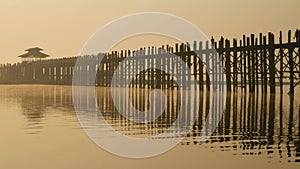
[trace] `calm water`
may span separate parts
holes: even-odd
[[[225,110],[218,127],[212,136],[204,143],[199,144],[199,137],[201,129],[206,120],[209,107],[211,100],[211,96],[205,92],[200,94],[200,103],[198,116],[192,130],[184,140],[173,149],[161,155],[145,159],[131,159],[115,156],[101,149],[88,138],[80,125],[73,107],[71,86],[13,85],[2,85],[0,89],[0,130],[1,134],[0,141],[1,156],[0,161],[0,168],[121,168],[218,168],[300,168],[300,162],[300,92],[298,87],[294,96],[280,95],[245,94],[241,92],[227,94]],[[97,102],[107,121],[118,131],[130,137],[143,137],[160,133],[170,126],[174,120],[179,106],[179,92],[170,90],[164,91],[168,97],[167,108],[163,115],[153,122],[145,124],[136,124],[125,119],[119,114],[114,106],[109,88],[97,88]],[[145,110],[149,108],[149,100],[147,100],[150,90],[132,90],[130,95],[132,103],[138,110]]]

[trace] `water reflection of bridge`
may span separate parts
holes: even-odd
[[[294,103],[294,96],[289,96],[285,95],[245,93],[241,92],[233,93],[228,93],[226,100],[226,105],[223,116],[219,117],[214,116],[208,116],[211,102],[211,95],[205,92],[201,92],[200,97],[200,106],[197,118],[193,127],[193,129],[182,143],[184,145],[191,145],[204,144],[200,142],[201,130],[207,121],[214,123],[220,118],[219,126],[214,133],[205,144],[210,144],[209,146],[215,148],[219,148],[223,151],[233,151],[233,154],[244,155],[264,155],[273,158],[285,158],[289,161],[300,162],[300,107],[299,103]],[[115,129],[124,134],[135,137],[136,135],[141,136],[157,135],[173,124],[178,114],[179,107],[184,107],[187,112],[184,117],[188,125],[192,117],[189,114],[189,105],[186,101],[186,105],[178,105],[180,101],[180,94],[176,91],[170,91],[166,90],[165,92],[169,99],[164,113],[155,121],[151,123],[140,124],[136,124],[127,120],[120,115],[114,106],[109,91],[104,96],[109,98],[102,97],[98,97],[98,103],[106,118]],[[148,89],[138,94],[134,90],[131,96],[133,105],[138,109],[144,110],[151,106],[147,103]],[[215,142],[224,143],[219,147],[213,147],[220,145]]]
[[[212,103],[212,95],[206,91],[200,93],[199,101],[199,109],[197,118],[190,133],[180,144],[184,145],[197,146],[199,143],[200,132],[208,118],[211,123],[220,118],[219,126],[210,138],[205,142],[200,144],[210,148],[225,151],[232,151],[233,154],[242,155],[260,155],[267,156],[271,158],[281,158],[281,161],[299,162],[300,158],[300,107],[299,100],[295,100],[293,95],[244,93],[240,91],[228,93],[226,100],[224,113],[222,117],[208,116],[210,104]],[[72,88],[69,86],[54,86],[49,85],[45,86],[16,86],[9,90],[4,87],[1,88],[1,99],[6,102],[11,100],[19,104],[27,120],[30,133],[43,130],[43,126],[47,124],[47,117],[54,113],[56,117],[67,117],[67,119],[77,122],[73,107],[72,96]],[[185,107],[186,113],[193,104],[185,101],[185,105],[180,105],[180,92],[177,90],[164,90],[167,96],[166,108],[163,114],[157,118],[154,122],[138,124],[130,121],[122,116],[117,110],[113,102],[110,88],[104,87],[97,87],[97,103],[99,108],[109,124],[122,133],[131,137],[142,137],[159,134],[169,127],[174,122],[178,115],[178,108]],[[131,88],[130,93],[131,101],[135,108],[142,110],[148,109],[150,105],[148,98],[151,89],[141,89]],[[90,105],[86,102],[89,97],[89,94],[79,97],[83,107]],[[192,117],[187,113],[183,116],[187,124]],[[151,106],[162,106],[157,103]],[[126,111],[128,105],[123,105]],[[64,114],[55,114],[55,112],[60,112]],[[123,95],[118,98],[122,99]]]
[[[184,82],[188,82],[192,75],[199,83],[199,87],[202,91],[205,85],[208,90],[211,82],[220,75],[215,72],[219,71],[215,65],[220,64],[224,65],[225,69],[227,87],[227,91],[236,90],[239,86],[251,92],[258,91],[266,92],[269,86],[271,93],[275,93],[275,84],[277,83],[281,86],[280,91],[284,91],[282,87],[284,83],[288,83],[290,87],[290,93],[293,93],[295,87],[300,81],[300,59],[299,55],[300,39],[300,34],[297,30],[296,37],[296,41],[292,42],[292,32],[289,31],[286,44],[283,41],[283,37],[281,32],[278,43],[271,32],[267,37],[260,34],[258,38],[253,35],[249,37],[243,36],[242,40],[238,41],[235,39],[231,42],[222,38],[217,42],[213,39],[209,42],[196,42],[192,45],[188,44],[175,45],[174,47],[166,46],[159,48],[143,48],[137,51],[131,51],[127,50],[118,52],[111,52],[105,55],[101,63],[97,63],[98,56],[85,56],[85,62],[84,66],[75,67],[76,58],[78,57],[18,63],[14,64],[0,65],[0,83],[44,84],[72,84],[72,78],[75,71],[97,71],[96,86],[110,86],[112,77],[120,62],[127,58],[128,60],[125,65],[121,70],[122,78],[126,79],[133,71],[133,70],[146,65],[153,67],[163,67],[172,72]],[[167,74],[156,69],[151,69],[140,73],[132,82],[132,87],[147,88],[172,88],[177,87],[174,79]],[[168,52],[179,56],[186,65],[191,68],[191,73],[181,70],[180,66],[178,62],[174,62],[164,57]],[[162,56],[161,59],[153,61],[154,56]],[[222,63],[217,63],[217,57],[219,57]],[[210,79],[208,74],[212,75]],[[216,49],[217,53],[212,49]]]

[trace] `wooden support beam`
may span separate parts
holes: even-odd
[[[235,39],[233,39],[233,46],[234,50],[233,55],[233,76],[234,90],[236,93],[238,84],[237,65],[238,59],[237,52],[236,47],[237,49],[237,40]]]
[[[292,94],[293,96],[294,92],[294,64],[293,53],[294,49],[291,45],[288,49],[289,51],[289,62],[288,62],[290,74],[289,78],[290,80],[290,89],[289,94]],[[291,30],[289,30],[288,35],[288,44],[292,43],[291,42]]]
[[[267,74],[267,53],[265,48],[263,51],[263,58],[262,56],[263,60],[263,66],[264,64],[263,69],[263,73],[264,79],[263,77],[264,89],[264,93],[267,93],[267,87],[268,83]],[[263,44],[266,45],[267,43],[266,36],[264,36],[263,39]]]
[[[248,79],[249,88],[249,92],[253,92],[252,77],[252,64],[251,59],[252,61],[251,57],[252,59],[251,52],[248,50],[246,51],[247,55],[246,53],[247,61],[247,69],[248,67],[247,71]],[[247,37],[247,41],[246,42],[247,46],[250,46],[250,39],[251,38]]]
[[[225,62],[226,72],[226,77],[227,91],[230,92],[231,90],[231,66],[230,64],[231,60],[229,48],[230,48],[230,42],[231,41],[227,40],[225,42],[225,53],[226,51],[225,56],[226,54],[225,60],[226,58]]]
[[[280,48],[279,53],[279,60],[280,58],[279,62],[280,66],[279,71],[280,76],[279,74],[280,78],[279,76],[280,90],[280,94],[283,94],[283,63],[284,65],[283,61],[284,53],[283,48]],[[282,44],[282,31],[280,31],[279,44]]]
[[[243,60],[242,64],[243,68],[243,75],[244,73],[243,78],[243,82],[244,92],[247,92],[247,65],[246,67],[247,63],[247,53],[244,49],[242,52],[243,52]],[[247,36],[243,35],[243,47],[246,47],[246,37]]]
[[[271,93],[275,93],[276,92],[275,87],[275,68],[274,55],[275,57],[274,50],[275,52],[274,45],[274,35],[271,33],[269,33],[269,49],[268,47],[269,53],[269,73],[270,87],[270,91]]]
[[[210,54],[205,53],[207,54],[205,54],[205,58],[206,74],[206,87],[207,91],[210,91],[210,79],[211,81],[210,76],[210,68],[211,70],[210,61]],[[207,51],[209,48],[209,41],[206,41],[206,45],[205,47]]]

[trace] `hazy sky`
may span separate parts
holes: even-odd
[[[77,55],[89,37],[102,26],[117,18],[134,13],[141,12],[163,12],[172,14],[186,19],[199,27],[209,37],[213,35],[218,38],[222,35],[227,38],[240,37],[244,34],[257,33],[261,32],[265,33],[269,31],[276,33],[280,30],[286,31],[290,29],[294,30],[300,27],[300,15],[299,10],[300,4],[300,0],[204,0],[148,0],[107,0],[105,1],[99,0],[0,0],[0,40],[1,52],[0,63],[15,62],[19,60],[17,56],[23,53],[23,50],[29,47],[39,46],[45,49],[45,52],[54,57],[70,56]]]

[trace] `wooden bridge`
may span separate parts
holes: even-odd
[[[227,91],[237,90],[240,86],[246,92],[268,92],[275,93],[276,84],[280,86],[280,92],[283,93],[283,84],[288,84],[290,89],[289,93],[293,95],[295,87],[300,83],[300,34],[298,29],[294,35],[290,30],[287,35],[287,41],[283,43],[283,36],[281,31],[277,39],[272,32],[265,36],[261,33],[257,38],[252,33],[249,37],[244,35],[242,40],[233,39],[232,41],[222,38],[217,42],[212,37],[211,41],[201,42],[194,42],[194,44],[177,44],[173,47],[168,45],[158,48],[154,47],[142,48],[136,51],[125,50],[117,52],[115,51],[105,54],[104,60],[98,63],[92,61],[98,56],[81,56],[66,58],[44,60],[11,64],[0,65],[0,84],[52,84],[71,85],[75,69],[88,71],[93,69],[97,71],[97,75],[95,81],[96,86],[111,86],[111,79],[120,62],[126,58],[130,58],[121,69],[122,78],[126,79],[133,69],[147,65],[156,65],[156,67],[163,67],[169,71],[173,72],[184,81],[190,81],[192,76],[197,80],[200,90],[210,90],[211,80],[208,75],[217,71],[214,65],[217,61],[217,56],[223,66],[226,77]],[[149,69],[142,72],[131,81],[131,87],[142,88],[177,88],[178,86],[175,79],[166,72],[156,69]],[[181,71],[179,63],[175,63],[163,57],[159,62],[152,60],[154,56],[162,56],[166,53],[171,53],[180,57],[191,70],[191,72]],[[84,57],[86,61],[85,66],[75,67],[76,60],[80,57]],[[121,83],[119,87],[123,87]]]

